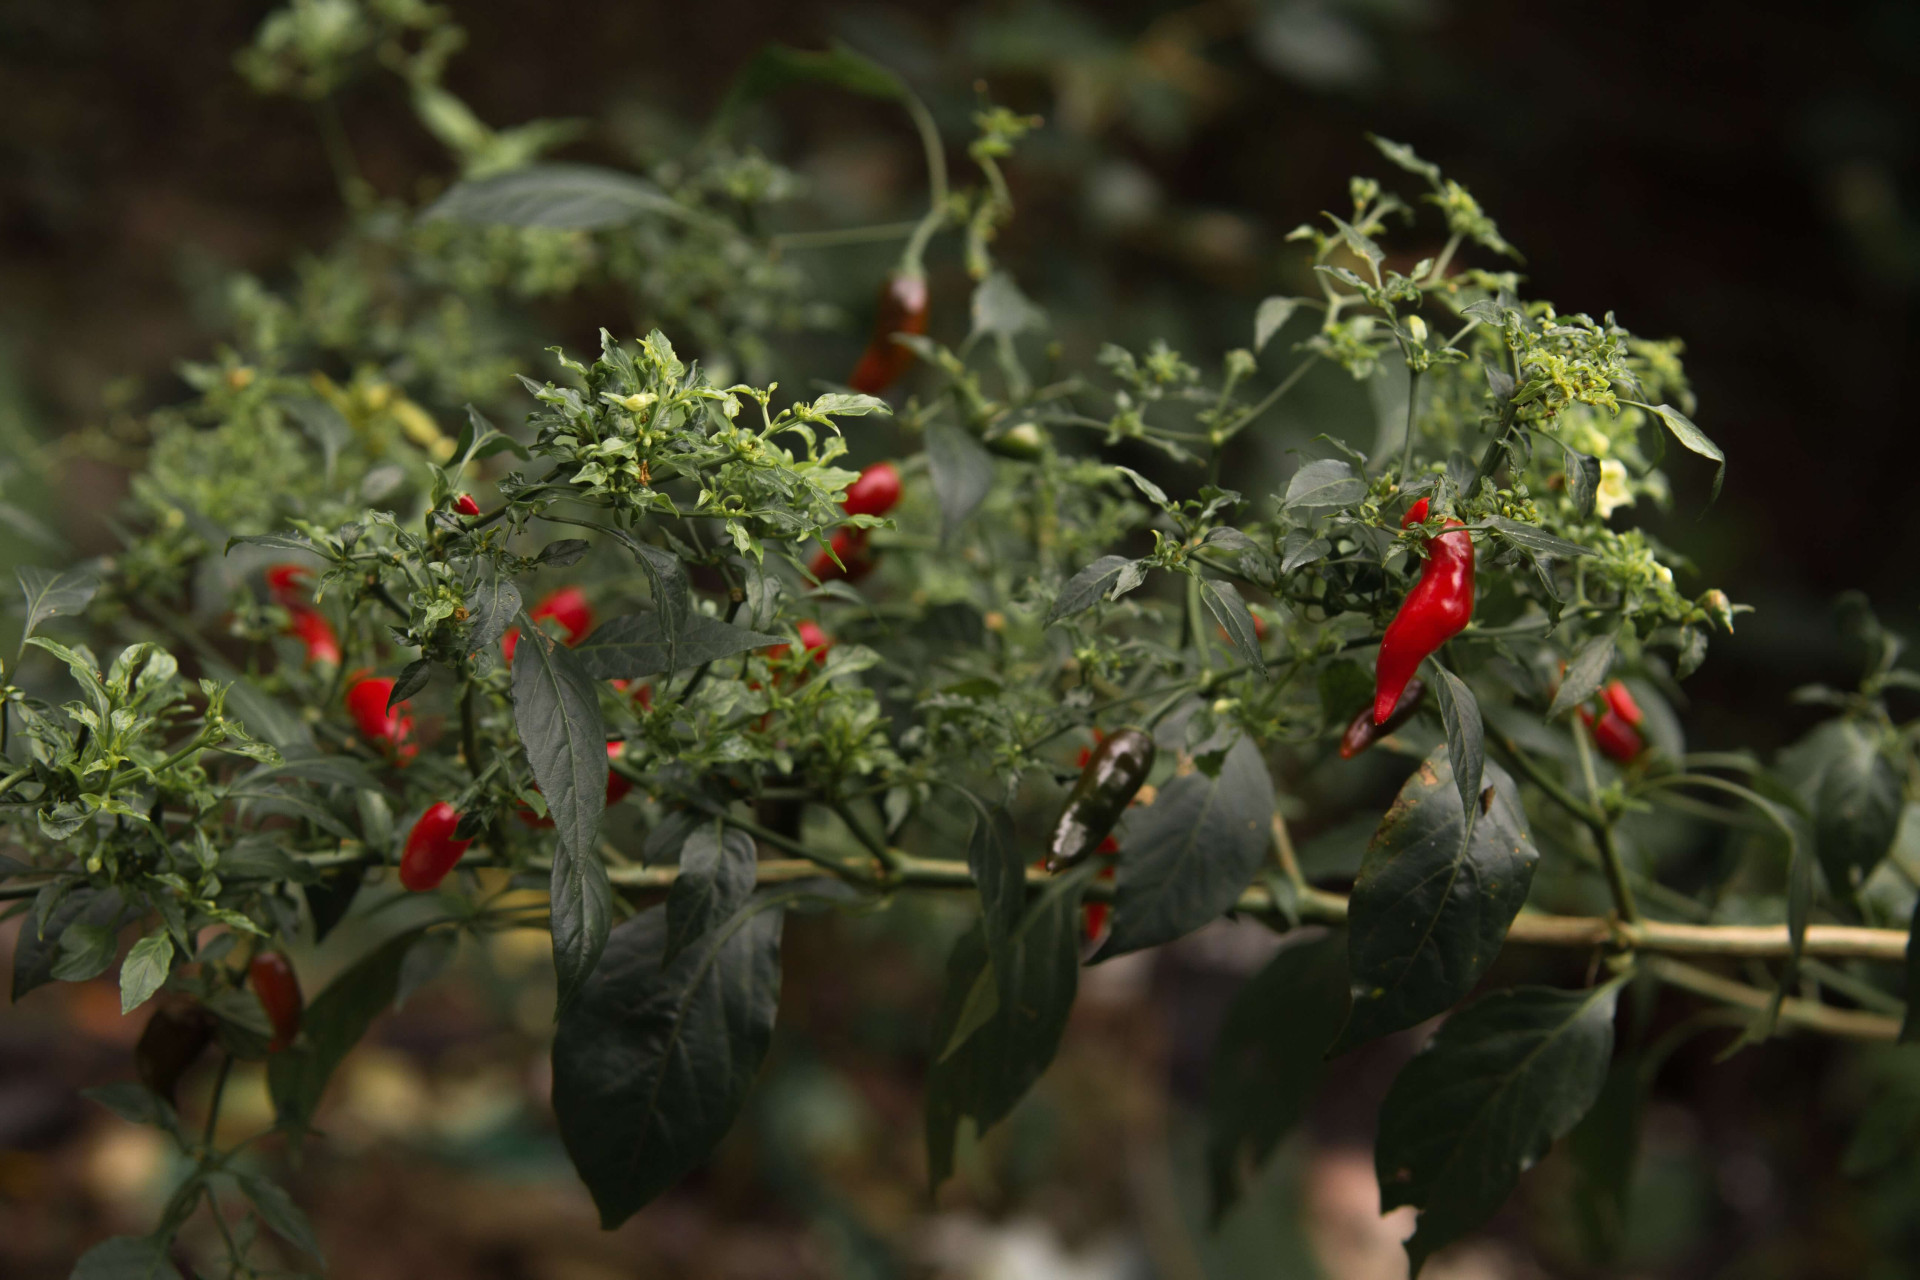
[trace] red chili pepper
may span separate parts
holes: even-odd
[[[476,501],[471,495],[463,493],[456,498],[454,505],[456,512],[462,516],[473,517],[480,515],[481,511]]]
[[[1603,755],[1618,763],[1629,763],[1638,757],[1645,748],[1644,740],[1632,725],[1611,706],[1596,719],[1592,711],[1584,707],[1580,711],[1582,720],[1593,734],[1595,744]]]
[[[287,957],[276,951],[262,951],[253,956],[249,972],[254,991],[266,1013],[274,1034],[268,1046],[268,1053],[278,1053],[291,1046],[300,1028],[302,1016],[303,998],[296,976]]]
[[[652,710],[653,700],[650,683],[642,681],[633,681],[617,678],[608,681],[615,691],[624,694],[629,694],[634,702],[638,703],[642,710]]]
[[[593,610],[580,587],[569,585],[550,592],[529,613],[530,619],[536,622],[550,618],[559,623],[563,633],[563,643],[570,647],[576,645],[591,632],[594,620]],[[502,648],[505,661],[511,666],[519,637],[519,628],[510,628],[502,638]]]
[[[1443,532],[1428,541],[1429,555],[1420,577],[1387,627],[1379,652],[1376,668],[1376,694],[1373,711],[1374,724],[1384,724],[1394,712],[1405,689],[1424,659],[1466,626],[1471,617],[1474,601],[1475,556],[1470,533]],[[1420,522],[1428,513],[1428,499],[1420,499],[1401,521],[1404,528]],[[1445,526],[1450,530],[1459,528],[1462,522],[1449,518]]]
[[[1620,680],[1613,680],[1603,690],[1604,697],[1611,710],[1630,726],[1637,728],[1642,724],[1644,717],[1642,712],[1629,689]]]
[[[280,563],[268,567],[265,574],[271,599],[284,607],[293,608],[305,604],[310,596],[305,582],[311,575],[311,571],[304,565],[293,563]]]
[[[892,463],[882,461],[866,468],[848,488],[842,503],[843,509],[850,515],[882,516],[897,504],[901,491],[901,483],[898,471]]]
[[[605,794],[606,807],[612,807],[632,791],[632,784],[627,778],[609,769]],[[523,824],[531,828],[540,829],[554,827],[552,816],[538,816],[531,808],[523,807],[518,810],[516,815]],[[619,758],[624,751],[624,742],[609,742],[606,748],[609,762]],[[537,784],[533,790],[539,791]]]
[[[389,712],[388,705],[395,682],[391,677],[358,679],[349,685],[344,701],[362,736],[403,762],[417,756],[418,746],[411,742],[413,719],[404,712],[408,704],[403,702]]]
[[[293,606],[291,610],[291,619],[286,632],[299,639],[305,647],[307,663],[336,666],[340,663],[342,655],[336,632],[324,615],[309,607]]]
[[[855,391],[878,396],[910,368],[916,358],[911,349],[892,340],[895,333],[918,335],[927,332],[929,299],[925,276],[895,271],[890,274],[880,290],[877,313],[870,340],[849,380],[849,384]]]
[[[454,837],[461,815],[447,802],[437,802],[425,811],[410,830],[403,852],[398,875],[404,887],[413,892],[429,891],[437,887],[458,862],[472,841]]]
[[[841,529],[835,533],[831,541],[832,556],[825,550],[816,553],[809,567],[814,577],[823,583],[842,578],[851,581],[859,581],[869,574],[876,564],[867,544],[867,531],[863,529]]]
[[[806,653],[812,655],[816,664],[825,664],[827,652],[835,642],[812,620],[803,620],[797,624],[798,637]],[[766,651],[768,659],[772,662],[784,661],[791,652],[791,646],[782,644],[769,647]]]

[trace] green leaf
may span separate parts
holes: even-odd
[[[78,1261],[70,1275],[70,1280],[180,1280],[179,1273],[168,1258],[168,1241],[153,1237],[122,1237],[111,1237],[89,1249]]]
[[[553,1049],[553,1105],[565,1147],[597,1205],[603,1227],[614,1228],[704,1160],[730,1128],[769,1045],[778,1002],[781,911],[769,895],[705,934],[701,942],[665,964],[668,928],[664,906],[645,910],[612,932],[602,962],[560,1017]]]
[[[1276,296],[1263,299],[1256,311],[1254,325],[1254,349],[1256,353],[1262,350],[1267,343],[1293,316],[1303,301],[1298,298]]]
[[[55,572],[35,567],[25,566],[16,569],[16,576],[25,601],[26,611],[22,640],[33,634],[44,621],[57,616],[75,616],[81,613],[100,588],[100,580],[92,574],[81,571]]]
[[[943,539],[948,538],[983,502],[992,486],[994,475],[993,459],[985,447],[967,431],[948,423],[936,421],[928,424],[926,431],[926,451],[930,474],[942,516]]]
[[[696,612],[689,615],[676,647],[668,645],[661,614],[657,610],[625,615],[608,620],[572,651],[591,679],[635,679],[667,673],[675,667],[668,665],[675,660],[680,668],[693,667],[741,652],[784,643],[783,637],[749,630]],[[670,658],[669,648],[678,648]]]
[[[990,958],[1002,984],[1010,977],[1004,970],[1011,961],[1013,939],[1027,908],[1026,863],[1017,846],[1011,816],[1003,809],[996,808],[976,814],[968,844],[967,859],[981,902],[984,934]]]
[[[122,964],[120,972],[121,1003],[123,1016],[143,1004],[155,994],[165,982],[169,974],[174,952],[173,942],[167,931],[162,928],[139,939],[130,949]]]
[[[1595,512],[1601,472],[1599,459],[1576,450],[1562,442],[1569,497],[1573,503],[1577,517],[1584,520]]]
[[[1236,588],[1223,580],[1198,577],[1201,600],[1218,625],[1224,630],[1235,652],[1245,664],[1265,678],[1267,670],[1252,616]]]
[[[996,269],[974,289],[971,304],[972,332],[974,336],[989,335],[1009,338],[1027,330],[1045,330],[1047,323],[1047,313],[1023,294],[1009,274]]]
[[[1108,555],[1099,558],[1068,581],[1050,607],[1042,625],[1048,626],[1084,611],[1103,598],[1112,599],[1119,594],[1123,578],[1129,568],[1139,563],[1122,556]]]
[[[623,537],[649,581],[655,610],[659,615],[667,641],[667,655],[670,670],[679,666],[678,649],[679,637],[686,632],[692,612],[690,586],[684,562],[671,553],[630,537]]]
[[[1200,770],[1175,778],[1159,789],[1153,805],[1130,810],[1123,824],[1111,931],[1095,961],[1175,940],[1228,911],[1250,880],[1269,847],[1275,800],[1271,780],[1259,750],[1244,736],[1235,742],[1213,777]]]
[[[1599,554],[1592,549],[1547,533],[1535,526],[1498,516],[1489,516],[1485,527],[1491,528],[1518,545],[1540,556],[1570,559]]]
[[[1441,179],[1441,172],[1438,166],[1420,158],[1410,146],[1368,133],[1367,138],[1389,161],[1404,170],[1423,177],[1437,187]]]
[[[178,1118],[172,1105],[143,1084],[127,1081],[81,1090],[82,1096],[105,1107],[127,1122],[173,1132],[177,1130]],[[140,1054],[144,1058],[147,1048],[147,1037],[143,1035]]]
[[[592,230],[624,225],[649,214],[685,218],[688,212],[652,182],[630,174],[597,166],[545,163],[455,184],[421,214],[422,221],[441,219],[470,224],[581,230]]]
[[[1270,961],[1240,988],[1229,1008],[1214,1050],[1207,1088],[1207,1147],[1214,1218],[1217,1222],[1241,1191],[1241,1168],[1258,1169],[1279,1142],[1300,1120],[1320,1081],[1325,1052],[1347,1016],[1348,988],[1345,938],[1338,932],[1309,933],[1288,938]]]
[[[390,692],[387,708],[389,712],[424,689],[429,681],[434,664],[432,659],[423,657],[408,664],[397,678]]]
[[[1345,221],[1331,214],[1325,215],[1336,225],[1349,248],[1357,255],[1365,259],[1376,272],[1384,259],[1384,251],[1369,237]]]
[[[1482,1224],[1501,1206],[1523,1171],[1545,1155],[1552,1142],[1572,1129],[1601,1093],[1612,1051],[1614,1012],[1620,979],[1577,993],[1537,987],[1514,988],[1492,994],[1455,1014],[1399,1074],[1382,1106],[1376,1154],[1383,1212],[1410,1204],[1420,1209],[1416,1232],[1406,1246],[1415,1276],[1433,1252]]]
[[[1670,432],[1684,447],[1698,455],[1716,462],[1717,466],[1711,488],[1709,501],[1716,499],[1722,487],[1725,471],[1725,456],[1723,451],[1715,444],[1681,411],[1663,404],[1658,406],[1639,405],[1658,416]]]
[[[10,999],[17,1003],[26,993],[57,978],[56,967],[62,956],[61,940],[70,927],[78,925],[106,931],[111,939],[111,927],[123,910],[123,901],[116,891],[83,887],[74,890],[58,901],[48,916],[43,929],[36,931],[32,918],[24,921],[15,941]],[[95,975],[111,963],[112,955],[110,948]]]
[[[522,597],[516,585],[508,578],[489,574],[477,582],[467,597],[466,605],[469,615],[469,628],[466,646],[468,653],[477,652],[492,645],[502,637],[522,607]]]
[[[74,922],[59,937],[59,952],[52,969],[52,976],[62,981],[73,982],[87,981],[105,972],[115,957],[117,946],[116,932],[112,927]]]
[[[1349,922],[1353,1007],[1340,1049],[1419,1023],[1464,998],[1497,955],[1511,921],[1525,901],[1538,854],[1527,833],[1524,814],[1512,779],[1492,761],[1483,765],[1493,795],[1482,789],[1471,840],[1463,840],[1463,810],[1446,747],[1438,747],[1405,783],[1369,845],[1350,899]]]
[[[820,416],[867,416],[875,413],[890,414],[892,410],[888,402],[882,398],[861,393],[833,392],[821,396],[811,403],[813,413]]]
[[[743,106],[791,86],[808,82],[828,84],[864,96],[897,100],[907,95],[904,84],[895,73],[838,42],[825,51],[802,50],[774,42],[762,46],[735,79],[715,116],[719,125],[725,125]]]
[[[1610,632],[1588,639],[1576,652],[1568,664],[1564,677],[1548,711],[1548,719],[1555,719],[1572,711],[1596,695],[1606,680],[1614,659],[1616,646],[1614,634]]]
[[[683,842],[679,856],[679,873],[669,889],[666,904],[667,936],[663,963],[670,964],[686,947],[735,914],[752,895],[756,876],[757,848],[751,836],[731,826],[719,833],[711,822],[694,830]]]
[[[294,1047],[273,1055],[268,1064],[268,1086],[280,1122],[297,1130],[308,1126],[331,1075],[350,1050],[361,1040],[376,1017],[393,1004],[404,959],[422,931],[411,929],[386,941],[335,978],[303,1011],[301,1040]]]
[[[264,1224],[278,1236],[301,1251],[317,1260],[324,1258],[310,1222],[286,1190],[268,1179],[256,1175],[236,1174],[236,1182]]]
[[[1484,766],[1484,729],[1477,699],[1467,684],[1436,661],[1434,665],[1439,677],[1432,686],[1440,706],[1447,739],[1449,765],[1466,819],[1463,841],[1471,840],[1481,797]]]
[[[1899,775],[1880,748],[1878,737],[1870,727],[1853,720],[1843,720],[1831,736],[1831,752],[1814,798],[1815,842],[1822,865],[1833,886],[1850,894],[1885,856],[1897,831],[1902,805],[1902,790]]]
[[[521,615],[523,634],[513,661],[513,699],[517,731],[555,827],[557,838],[550,883],[552,934],[561,1005],[564,1009],[588,976],[606,942],[612,918],[612,892],[605,866],[594,848],[598,825],[604,807],[608,770],[605,729],[599,711],[597,686],[578,657]]]
[[[1367,492],[1366,481],[1355,474],[1350,464],[1342,459],[1321,459],[1304,464],[1291,478],[1283,502],[1284,507],[1290,510],[1346,507],[1363,499]]]
[[[1575,1173],[1573,1204],[1594,1262],[1614,1262],[1625,1239],[1632,1177],[1639,1148],[1640,1117],[1646,1088],[1645,1065],[1637,1055],[1624,1055],[1613,1064],[1596,1101],[1568,1136],[1568,1151]]]
[[[1097,868],[1089,862],[1049,881],[1030,903],[1011,939],[1009,956],[991,1015],[979,1021],[976,991],[990,964],[982,930],[977,926],[960,937],[948,962],[947,982],[931,1043],[953,1047],[963,1020],[978,1020],[980,1024],[934,1065],[927,1079],[926,1126],[931,1187],[937,1188],[951,1173],[956,1135],[961,1119],[970,1118],[982,1133],[1006,1115],[1052,1062],[1078,989],[1081,897]]]

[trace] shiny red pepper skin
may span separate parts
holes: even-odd
[[[880,292],[877,313],[869,342],[849,379],[849,386],[857,392],[878,396],[911,367],[916,357],[909,348],[892,340],[895,333],[918,335],[927,332],[929,295],[924,275],[895,272],[889,275]]]
[[[1610,709],[1628,725],[1637,728],[1642,724],[1644,716],[1628,688],[1620,680],[1613,680],[1603,689],[1603,695]]]
[[[859,581],[869,574],[876,564],[867,544],[867,531],[863,529],[841,529],[835,533],[831,541],[832,556],[824,549],[816,554],[809,567],[814,577],[822,582],[837,580]]]
[[[866,468],[847,489],[841,505],[847,514],[878,516],[886,514],[897,504],[901,491],[901,481],[897,470],[891,462],[880,462]]]
[[[346,706],[362,736],[402,761],[412,758],[419,748],[410,741],[413,727],[412,716],[405,714],[405,702],[390,712],[387,708],[395,682],[392,678],[379,677],[358,680],[351,684],[345,696]]]
[[[1356,714],[1344,733],[1339,751],[1341,758],[1350,759],[1365,751],[1382,738],[1388,736],[1404,725],[1418,710],[1426,691],[1424,682],[1416,678],[1409,680],[1387,720],[1378,724],[1374,723],[1372,707],[1364,707]]]
[[[1470,533],[1458,530],[1461,521],[1446,520],[1448,530],[1428,540],[1428,558],[1420,577],[1387,627],[1378,655],[1373,719],[1377,726],[1390,719],[1406,687],[1425,658],[1469,623],[1474,605],[1475,556]],[[1417,523],[1428,514],[1428,500],[1422,499],[1403,517],[1402,528]]]
[[[1609,759],[1621,764],[1630,763],[1645,750],[1644,740],[1628,720],[1610,706],[1596,720],[1591,710],[1583,707],[1580,713],[1583,721],[1592,733],[1596,747]]]
[[[423,892],[435,889],[458,862],[472,841],[454,838],[461,815],[447,802],[439,802],[426,809],[410,831],[400,860],[399,879],[408,891]]]
[[[568,585],[549,592],[527,615],[535,622],[550,618],[561,625],[563,643],[570,647],[578,644],[591,632],[594,620],[593,610],[585,594],[579,587]],[[518,628],[511,628],[501,638],[504,660],[511,666],[520,634]]]
[[[454,505],[457,514],[468,517],[477,517],[481,512],[476,500],[470,495],[463,493],[456,498]]]
[[[303,997],[294,971],[284,955],[275,951],[262,951],[253,956],[249,972],[251,983],[274,1031],[267,1052],[278,1053],[291,1046],[300,1029],[303,1006]]]

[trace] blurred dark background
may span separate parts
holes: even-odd
[[[547,6],[463,0],[456,12],[472,37],[448,83],[495,125],[554,115],[604,122],[564,156],[625,161],[700,125],[754,46],[844,39],[899,69],[931,102],[952,143],[966,136],[976,77],[1001,101],[1048,117],[1010,169],[1021,212],[997,248],[1082,357],[1091,333],[1140,344],[1162,333],[1202,364],[1243,343],[1259,297],[1298,288],[1285,231],[1342,202],[1348,174],[1387,170],[1363,139],[1368,130],[1410,143],[1471,188],[1527,257],[1528,294],[1617,317],[1640,335],[1684,337],[1702,426],[1730,455],[1726,494],[1706,509],[1707,467],[1676,451],[1673,511],[1632,513],[1699,566],[1683,590],[1719,585],[1756,609],[1686,685],[1694,743],[1775,748],[1811,720],[1785,698],[1802,681],[1846,681],[1829,605],[1840,590],[1865,589],[1894,630],[1913,630],[1920,523],[1910,519],[1920,264],[1920,5],[1908,3],[1536,5],[1503,0],[1286,0],[1169,4],[602,2]],[[225,0],[178,4],[11,0],[0,6],[0,449],[30,433],[44,440],[183,397],[173,368],[219,340],[203,282],[236,266],[279,281],[301,250],[323,246],[344,218],[310,113],[297,101],[258,98],[231,69],[268,5]],[[1867,1245],[1891,1207],[1849,1204],[1838,1155],[1865,1069],[1824,1046],[1795,1045],[1718,1069],[1681,1062],[1652,1118],[1646,1209],[1668,1234],[1647,1249],[1644,1275],[1901,1276],[1907,1264]],[[1104,1122],[1187,1141],[1150,1101],[1169,1078],[1191,1099],[1221,988],[1193,976],[1247,967],[1203,948],[1165,959],[1138,991],[1104,978],[1039,1104],[1007,1139],[1102,1154]],[[650,1214],[650,1248],[531,1264],[473,1241],[483,1223],[507,1234],[512,1196],[435,1219],[473,1258],[418,1253],[412,1274],[618,1276],[644,1255],[662,1276],[867,1275],[848,1261],[789,1270],[792,1224],[746,1207],[753,1183],[724,1160],[696,1190],[712,1220],[675,1201]],[[812,180],[821,225],[911,216],[922,197],[917,144],[896,111],[826,91],[789,95],[752,122],[753,141]],[[809,1064],[893,1017],[925,1020],[933,989],[879,981],[855,940],[801,933],[789,980],[808,996],[774,1094],[824,1125],[853,1104]],[[344,95],[344,121],[365,173],[383,193],[423,199],[447,181],[447,162],[390,79],[372,78]],[[1337,1109],[1317,1122],[1331,1144],[1283,1161],[1273,1183],[1328,1223],[1371,1186],[1362,1130]],[[124,475],[78,454],[47,512],[82,550],[104,550]],[[373,1220],[419,1171],[366,1155],[318,1212]],[[916,1130],[911,1101],[870,1061],[849,1145]],[[857,318],[891,250],[820,254],[821,286]],[[1455,1264],[1456,1277],[1555,1275],[1551,1213],[1526,1252]],[[0,1161],[0,1199],[22,1195],[27,1176],[112,1184],[116,1155],[94,1147],[63,1175]],[[543,305],[553,327],[579,346],[615,311],[591,295]],[[1107,1168],[1089,1177],[1113,1203],[1158,1204],[1151,1171]],[[1353,408],[1351,391],[1327,385],[1288,408],[1295,433]],[[1241,1242],[1267,1261],[1256,1271],[1207,1255],[1205,1275],[1283,1275],[1303,1245]],[[118,1055],[114,1020],[75,994],[39,1019],[70,1018]],[[909,1170],[880,1164],[863,1199],[910,1216]],[[403,1114],[412,1088],[398,1058],[355,1088]],[[1058,1260],[991,1273],[1034,1278],[1131,1274]],[[1061,1107],[1096,1084],[1123,1093],[1114,1117]],[[60,1084],[104,1069],[82,1042],[62,1049]],[[851,335],[796,341],[795,355],[850,361]],[[498,1015],[479,995],[455,993],[447,1025]],[[1351,1090],[1378,1099],[1392,1060],[1366,1065]],[[857,993],[806,980],[865,963]],[[1395,1275],[1392,1242],[1374,1271],[1351,1261],[1336,1276]],[[571,1201],[553,1220],[571,1234],[591,1231]],[[563,1176],[536,1142],[531,1175]],[[1086,1247],[1101,1214],[1077,1200]],[[811,1207],[812,1240],[839,1209]],[[1550,1167],[1528,1203],[1558,1195]],[[1779,1100],[1755,1126],[1752,1096]]]

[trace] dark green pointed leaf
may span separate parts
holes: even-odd
[[[663,963],[670,964],[686,948],[718,924],[731,918],[748,900],[755,886],[757,849],[752,837],[732,826],[720,832],[709,822],[692,831],[680,846],[679,870],[666,899],[667,936]]]
[[[1520,1174],[1544,1156],[1551,1143],[1572,1129],[1600,1095],[1612,1053],[1614,1013],[1619,981],[1582,992],[1525,986],[1497,992],[1456,1013],[1400,1073],[1382,1106],[1376,1156],[1383,1212],[1408,1204],[1420,1209],[1416,1232],[1406,1245],[1415,1276],[1433,1252],[1484,1223],[1508,1197]]]
[[[22,639],[32,635],[49,618],[78,616],[98,591],[101,582],[93,574],[82,571],[55,572],[26,565],[15,570],[25,603],[26,615]]]
[[[590,548],[590,543],[583,539],[572,538],[558,540],[544,547],[535,559],[543,566],[553,568],[568,568],[583,558]]]
[[[522,599],[516,584],[504,577],[490,575],[480,578],[468,596],[469,628],[467,643],[467,652],[476,652],[493,644],[502,637],[522,607]]]
[[[1549,534],[1535,526],[1497,515],[1488,517],[1486,525],[1517,545],[1541,557],[1568,559],[1598,555],[1593,549]]]
[[[443,219],[466,224],[589,230],[625,225],[647,215],[686,216],[686,211],[652,182],[617,170],[578,164],[545,163],[528,165],[509,172],[456,183],[420,215],[422,220]]]
[[[1311,932],[1297,938],[1290,936],[1271,960],[1239,989],[1229,1009],[1214,1051],[1207,1091],[1208,1161],[1215,1221],[1240,1194],[1242,1167],[1258,1170],[1280,1140],[1297,1124],[1320,1081],[1325,1052],[1346,1018],[1348,991],[1345,936],[1337,932]]]
[[[268,1064],[268,1085],[280,1122],[298,1129],[309,1124],[331,1075],[350,1050],[362,1039],[375,1018],[393,1004],[404,959],[422,931],[413,928],[385,942],[339,975],[305,1008],[300,1039],[293,1047],[273,1055]]]
[[[387,706],[389,712],[425,688],[431,675],[434,663],[430,658],[422,658],[408,664],[394,682]]]
[[[994,475],[993,459],[983,445],[967,431],[944,422],[933,422],[926,427],[926,453],[935,494],[942,516],[943,539],[948,538],[983,502],[991,488]]]
[[[1025,871],[1027,866],[1016,845],[1012,820],[1005,810],[997,808],[977,813],[968,845],[967,861],[980,897],[987,948],[997,970],[1002,968],[1012,949],[1012,939],[1027,908]]]
[[[170,1260],[167,1240],[151,1237],[111,1237],[89,1249],[78,1261],[70,1274],[70,1280],[180,1280],[179,1273]]]
[[[984,938],[978,925],[960,938],[949,961],[946,986],[931,1042],[936,1046],[952,1046],[928,1073],[926,1125],[931,1185],[937,1188],[951,1173],[954,1144],[960,1120],[970,1118],[982,1134],[1010,1111],[1053,1060],[1077,991],[1082,896],[1097,868],[1089,862],[1053,879],[1032,899],[1015,932],[994,1010],[956,1045],[956,1034],[990,965]]]
[[[1199,581],[1202,602],[1216,622],[1225,632],[1237,656],[1248,666],[1265,678],[1267,671],[1253,617],[1233,584],[1221,580],[1201,577]]]
[[[1366,497],[1367,487],[1365,480],[1355,474],[1350,464],[1342,459],[1321,459],[1304,464],[1291,478],[1283,502],[1284,507],[1290,510],[1346,507]]]
[[[1548,719],[1557,718],[1575,709],[1596,695],[1606,680],[1615,656],[1615,637],[1611,632],[1588,639],[1576,652],[1569,662],[1564,676],[1548,712]]]
[[[56,978],[56,968],[62,957],[61,939],[69,928],[78,925],[105,932],[111,939],[111,927],[121,913],[123,902],[118,892],[81,887],[61,898],[45,921],[44,929],[36,931],[33,917],[23,921],[15,942],[10,999],[17,1002],[30,991]],[[113,959],[109,949],[100,969]]]
[[[170,1133],[177,1130],[178,1120],[173,1105],[143,1084],[127,1081],[81,1090],[81,1096],[101,1105],[129,1123],[154,1127]]]
[[[611,926],[612,892],[605,866],[594,848],[598,824],[604,806],[608,771],[605,731],[599,710],[597,686],[574,653],[531,624],[522,614],[523,635],[513,662],[513,696],[516,726],[530,766],[554,822],[557,838],[550,883],[552,932],[561,1003],[569,1001],[592,970]]]
[[[1471,841],[1463,841],[1463,808],[1444,745],[1434,751],[1405,783],[1368,848],[1350,900],[1349,922],[1353,1009],[1339,1046],[1344,1048],[1415,1024],[1463,1000],[1497,955],[1512,920],[1526,899],[1538,853],[1527,833],[1525,818],[1513,780],[1497,765],[1486,761],[1481,793]]]
[[[611,618],[572,651],[592,679],[635,679],[667,673],[676,659],[679,668],[693,667],[745,651],[785,643],[784,637],[749,630],[699,613],[690,614],[671,657],[660,612],[648,611]]]
[[[1250,739],[1242,737],[1227,751],[1215,777],[1199,770],[1175,778],[1159,789],[1153,805],[1131,810],[1123,824],[1112,928],[1096,960],[1171,941],[1204,925],[1229,909],[1252,878],[1269,846],[1275,794],[1263,758]]]
[[[1665,404],[1656,406],[1644,406],[1660,418],[1670,432],[1684,447],[1698,455],[1717,463],[1710,494],[1710,502],[1717,498],[1724,480],[1725,466],[1725,453],[1679,410]]]
[[[52,969],[52,977],[67,982],[85,982],[104,973],[114,960],[117,949],[116,931],[111,927],[79,922],[68,926],[59,939],[59,952]]]
[[[670,670],[679,667],[678,647],[679,639],[687,631],[692,610],[689,582],[684,563],[672,553],[634,539],[627,539],[628,545],[649,580],[654,606],[667,639],[667,657]]]
[[[1884,857],[1896,834],[1902,805],[1900,777],[1881,750],[1874,730],[1855,720],[1843,720],[1832,733],[1829,759],[1814,798],[1816,844],[1824,870],[1834,887],[1850,893]]]
[[[323,1255],[310,1222],[285,1189],[265,1178],[256,1175],[240,1174],[235,1177],[241,1189],[263,1223],[278,1236],[315,1260],[322,1261]]]
[[[1114,554],[1100,558],[1076,574],[1064,586],[1049,609],[1043,624],[1047,626],[1088,609],[1103,598],[1112,598],[1109,594],[1119,586],[1126,571],[1138,562]]]
[[[1578,517],[1585,519],[1595,512],[1601,472],[1599,459],[1580,452],[1562,442],[1568,491]]]
[[[666,965],[666,908],[654,907],[625,922],[611,934],[602,962],[560,1018],[553,1049],[553,1104],[565,1148],[596,1202],[604,1228],[617,1226],[703,1161],[730,1129],[769,1045],[778,1002],[781,908],[771,895],[755,900]]]
[[[1446,735],[1450,768],[1466,819],[1462,840],[1470,840],[1477,821],[1484,769],[1484,729],[1478,701],[1468,685],[1436,661],[1434,665],[1439,677],[1432,686],[1440,706]]]

